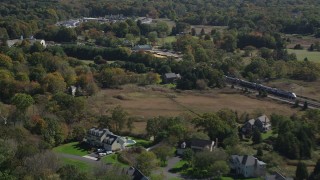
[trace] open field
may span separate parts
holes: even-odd
[[[289,45],[288,43],[287,48],[291,48],[290,49],[294,47],[295,45],[300,44],[305,49],[309,48],[311,44],[313,44],[318,41],[320,41],[320,38],[314,38],[316,37],[309,35],[307,35],[303,36],[305,35],[291,34],[287,34],[286,33],[285,38],[289,38],[290,40]]]
[[[320,100],[320,80],[318,80],[314,82],[307,82],[295,80],[285,79],[280,79],[267,83],[263,83],[266,85],[272,87],[274,87],[288,91],[294,92],[296,94],[302,96],[308,97],[313,99]]]
[[[287,49],[289,53],[295,53],[297,55],[297,59],[301,61],[305,59],[306,58],[308,58],[309,61],[318,62],[320,62],[320,52],[318,51],[309,51],[304,49],[304,50]]]
[[[287,115],[291,115],[297,112],[297,109],[292,109],[289,105],[276,102],[268,99],[262,100],[240,94],[242,92],[228,88],[199,92],[201,91],[188,91],[176,92],[172,90],[158,86],[146,88],[147,87],[129,86],[124,86],[123,88],[118,90],[112,89],[102,90],[96,95],[88,99],[90,106],[89,108],[96,114],[105,114],[106,110],[111,109],[120,104],[131,116],[135,116],[138,120],[134,124],[135,126],[134,133],[145,133],[146,119],[156,116],[176,116],[181,115],[185,117],[194,117],[198,114],[205,113],[214,112],[224,108],[227,108],[238,111],[239,114],[246,112],[252,113],[261,112],[269,115],[273,113],[277,113]]]

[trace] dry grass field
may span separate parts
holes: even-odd
[[[320,100],[320,80],[318,80],[314,82],[307,82],[295,80],[285,79],[281,79],[265,84],[266,85],[272,87],[274,87],[285,90],[293,92],[298,95],[304,96],[307,97],[318,100]]]
[[[262,112],[268,115],[275,113],[290,115],[297,112],[297,109],[293,109],[288,105],[269,100],[259,100],[253,97],[248,97],[244,95],[240,94],[240,92],[229,88],[199,92],[201,91],[188,91],[176,92],[172,90],[161,87],[140,87],[131,85],[133,86],[125,86],[120,89],[109,89],[100,91],[97,95],[88,99],[90,105],[90,109],[95,113],[104,114],[106,110],[111,109],[120,104],[129,114],[131,116],[137,117],[138,121],[135,122],[135,126],[134,133],[144,133],[146,119],[157,116],[179,116],[177,115],[192,117],[198,114],[217,111],[224,108],[235,110],[240,114],[244,112],[253,113]]]

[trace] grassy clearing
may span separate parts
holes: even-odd
[[[90,97],[87,99],[90,111],[97,114],[103,114],[107,109],[111,109],[118,105],[122,106],[130,115],[139,117],[139,121],[135,121],[132,133],[137,134],[145,134],[146,122],[149,119],[160,115],[169,117],[182,115],[189,116],[195,116],[190,110],[199,114],[204,113],[214,112],[224,108],[228,108],[238,112],[240,114],[244,112],[250,113],[261,112],[267,115],[274,113],[285,115],[292,115],[293,113],[297,113],[298,110],[292,108],[288,105],[275,102],[267,99],[261,100],[245,96],[239,91],[231,88],[217,89],[205,91],[180,91],[178,92],[162,86],[142,87],[130,85],[132,86],[124,86],[120,89],[106,89],[102,90],[94,96]],[[123,95],[130,100],[122,100],[115,98],[118,95]],[[174,101],[169,97],[173,97]]]
[[[176,42],[177,38],[176,40],[176,36],[168,36],[164,38],[157,38],[157,42],[161,43],[159,44],[169,43]]]
[[[174,165],[174,167],[172,168],[177,169],[181,168],[187,164],[187,161],[183,160],[182,160],[178,162]]]
[[[136,138],[134,137],[128,137],[128,138],[136,141],[136,144],[130,145],[133,146],[141,146],[145,148],[148,148],[152,146],[153,144],[153,142],[148,140]]]
[[[171,178],[168,180],[181,180],[181,178],[180,178],[174,177],[176,178]]]
[[[175,173],[186,173],[186,171],[188,168],[187,162],[183,160],[182,160],[178,162],[173,166],[173,168],[169,170],[170,172]]]
[[[74,142],[66,144],[53,148],[53,151],[59,153],[69,154],[81,156],[87,155],[88,153],[89,148],[87,146],[80,144],[78,143],[80,142]]]
[[[66,158],[63,158],[62,161],[63,164],[68,165],[73,165],[79,169],[79,170],[88,172],[92,170],[92,165],[89,164],[79,160],[70,159]]]
[[[221,177],[221,180],[235,180],[231,177]]]
[[[102,158],[102,161],[108,164],[119,165],[117,166],[124,167],[128,167],[128,165],[123,163],[118,160],[118,154],[110,154],[112,155],[108,155]]]
[[[320,62],[320,52],[318,51],[314,51],[302,50],[288,49],[288,52],[291,53],[295,53],[297,57],[297,59],[301,61],[305,59],[306,58],[308,58],[309,61],[318,62]]]
[[[263,140],[268,139],[270,137],[274,136],[273,131],[271,130],[269,131],[265,132],[267,133],[262,133],[261,135]]]

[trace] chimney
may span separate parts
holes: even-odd
[[[184,142],[181,144],[181,148],[184,149],[186,148],[186,142]]]
[[[256,169],[258,166],[258,160],[259,159],[255,158],[255,165],[254,165]]]
[[[216,138],[215,147],[218,147],[218,138]]]

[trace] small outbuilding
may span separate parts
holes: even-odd
[[[163,78],[163,82],[166,83],[174,83],[178,80],[181,79],[181,75],[180,74],[172,73],[165,73],[162,78]]]

